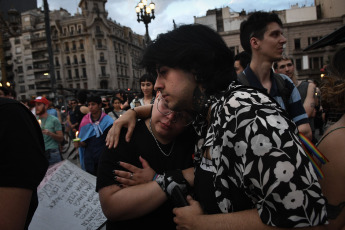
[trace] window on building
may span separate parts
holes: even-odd
[[[77,89],[80,89],[80,83],[77,83],[76,86]]]
[[[102,51],[100,54],[100,61],[104,62],[105,61],[104,54]]]
[[[73,84],[69,84],[69,88],[73,88]]]
[[[76,50],[77,46],[76,48],[76,42],[74,41],[72,41],[72,50]]]
[[[70,34],[73,35],[74,33],[74,26],[71,26],[70,29]]]
[[[66,57],[66,61],[67,63],[65,64],[70,65],[71,64],[70,59],[70,57],[68,56]]]
[[[55,64],[56,66],[60,66],[59,60],[58,57],[55,57]]]
[[[82,40],[79,41],[80,45],[80,49],[82,49],[83,51],[84,47],[84,41]]]
[[[316,37],[308,37],[308,45],[310,45],[319,40],[320,37],[314,36]]]
[[[59,50],[59,45],[57,43],[55,46],[55,51],[58,52]]]
[[[56,76],[57,80],[61,80],[61,78],[60,71],[56,71]]]
[[[69,51],[69,46],[67,41],[65,44],[65,51]]]
[[[301,43],[300,38],[296,38],[295,40],[294,38],[294,44],[295,50],[297,50],[301,49]]]
[[[23,67],[22,66],[18,66],[17,69],[18,73],[23,73]]]
[[[107,89],[108,87],[108,81],[106,80],[102,80],[100,83],[100,88],[103,89]]]
[[[87,78],[87,75],[86,68],[82,68],[83,78]]]
[[[78,64],[78,60],[76,55],[73,56],[74,62],[74,64]]]
[[[78,25],[77,33],[78,31],[79,35],[82,31],[82,29],[81,25]]]
[[[101,72],[102,76],[106,76],[106,67],[105,66],[101,66]]]
[[[97,39],[97,46],[98,48],[102,48],[102,40],[101,39]]]
[[[72,73],[70,69],[68,70],[67,71],[68,75],[68,79],[72,79]]]
[[[296,64],[295,63],[296,69],[297,71],[302,70],[302,59],[299,58],[295,60],[295,62]]]
[[[323,62],[323,57],[310,57],[309,60],[310,65],[310,69],[316,70],[320,70],[323,66],[324,65]]]
[[[20,44],[20,39],[19,38],[15,38],[15,44]]]
[[[33,83],[32,85],[28,85],[29,90],[34,90],[35,89],[35,85]]]
[[[67,34],[67,28],[63,28],[63,35],[66,36]]]
[[[79,78],[79,70],[77,69],[75,69],[75,78]]]
[[[81,54],[81,61],[82,63],[86,63],[84,54]]]
[[[84,89],[88,89],[88,85],[87,82],[82,83],[84,84]]]
[[[15,51],[16,49],[16,54],[20,54],[21,52],[21,47],[16,47]]]

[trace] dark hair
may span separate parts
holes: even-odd
[[[251,49],[250,40],[253,37],[255,37],[262,41],[265,31],[266,33],[267,25],[270,23],[275,22],[281,27],[283,27],[282,22],[276,13],[271,13],[259,11],[250,15],[247,20],[243,21],[240,26],[240,41],[243,48],[243,49],[251,55],[252,53]]]
[[[331,61],[330,67],[327,67],[327,70],[330,70],[329,76],[323,78],[322,81],[321,88],[320,86],[322,100],[321,101],[323,108],[327,110],[328,109],[332,108],[338,111],[345,112],[345,69],[344,65],[345,53],[345,47],[344,47],[336,51]]]
[[[78,96],[77,96],[79,103],[82,103],[80,104],[85,105],[87,100],[87,91],[85,90],[81,90],[78,92]]]
[[[241,52],[236,55],[235,55],[234,59],[235,61],[237,60],[239,61],[241,66],[245,69],[247,66],[251,61],[251,55],[244,51]]]
[[[140,83],[143,82],[147,81],[152,83],[154,87],[156,79],[155,75],[149,74],[145,74],[141,76],[139,80]],[[153,97],[155,97],[156,94],[154,88],[152,92]],[[143,97],[144,96],[142,91],[140,91],[140,93],[139,97]]]
[[[117,100],[121,102],[119,103],[122,103],[122,100],[121,99],[117,97],[113,97],[113,99],[111,101],[112,105],[116,99]]]
[[[183,25],[173,30],[163,34],[158,35],[156,39],[146,48],[141,63],[146,70],[156,77],[156,72],[157,66],[167,66],[171,68],[178,68],[188,72],[193,72],[196,76],[197,82],[201,84],[204,89],[206,94],[212,94],[226,89],[231,81],[235,79],[236,74],[234,68],[234,59],[233,54],[219,34],[212,29],[204,25],[195,24]]]
[[[87,103],[92,102],[94,102],[98,104],[102,104],[102,100],[100,96],[94,95],[92,95],[87,98]]]

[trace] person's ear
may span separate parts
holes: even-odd
[[[257,49],[259,45],[259,41],[256,37],[252,37],[250,40],[251,47],[255,49]]]

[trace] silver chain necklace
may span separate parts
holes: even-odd
[[[161,148],[159,144],[152,131],[151,123],[152,119],[151,117],[150,119],[149,126],[151,135],[152,135],[158,147],[161,152],[161,153],[167,157],[169,157],[171,154],[174,147],[175,141],[175,139],[170,150],[168,154],[165,153]]]

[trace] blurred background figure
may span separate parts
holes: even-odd
[[[285,55],[284,54],[280,60],[273,63],[273,68],[276,73],[283,74],[287,76],[291,79],[298,90],[301,97],[301,102],[303,106],[308,117],[310,126],[312,131],[312,140],[314,144],[317,142],[315,135],[314,117],[316,116],[316,111],[315,107],[316,103],[316,86],[313,82],[303,81],[298,80],[295,73],[295,69],[293,61],[293,58]]]
[[[244,51],[241,52],[234,56],[235,59],[234,66],[236,73],[237,74],[241,73],[247,66],[250,63],[251,59],[251,55]]]
[[[345,177],[345,144],[344,140],[345,132],[345,47],[336,52],[331,63],[329,76],[323,79],[323,82],[321,86],[322,107],[327,110],[334,110],[342,114],[339,120],[332,124],[329,128],[325,130],[325,134],[321,138],[318,144],[319,150],[328,158],[329,162],[321,167],[325,176],[320,182],[323,194],[325,195],[328,201],[327,212],[328,210],[329,224],[324,226],[328,229],[337,230],[345,229]]]
[[[103,99],[102,97],[102,102],[103,106],[101,107],[103,107],[103,111],[107,114],[111,111],[113,110],[113,109],[110,103],[111,101],[112,100],[108,97],[104,97]]]
[[[120,117],[125,111],[123,110],[121,110],[121,99],[116,97],[115,96],[112,100],[112,105],[113,110],[108,113],[108,114],[114,121]]]
[[[155,77],[149,74],[145,74],[138,80],[140,81],[141,93],[138,98],[133,99],[131,103],[130,102],[130,107],[132,108],[144,105],[152,104],[154,103],[155,95],[154,87],[155,83]]]

